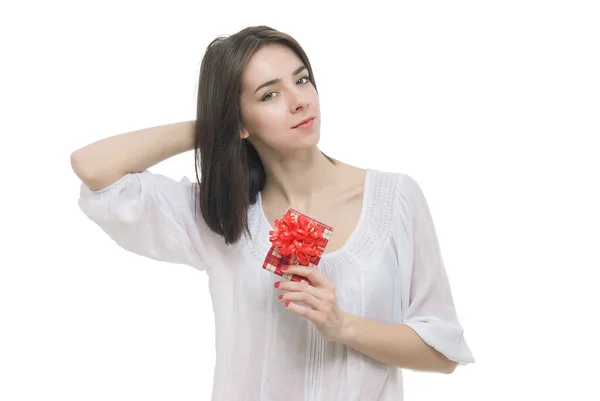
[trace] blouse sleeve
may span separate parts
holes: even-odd
[[[82,211],[121,247],[133,253],[159,261],[188,265],[204,271],[206,263],[206,237],[210,235],[202,220],[195,217],[194,192],[195,185],[185,177],[178,182],[167,177],[146,171],[138,173],[129,173],[107,187],[93,192],[83,182],[80,187],[79,205]]]
[[[463,329],[457,317],[448,277],[444,265],[436,232],[430,211],[424,195],[418,183],[408,175],[402,174],[400,178],[398,197],[403,222],[398,222],[401,232],[409,239],[407,247],[412,256],[401,272],[402,284],[402,315],[403,323],[409,326],[429,345],[451,360],[463,365],[476,362],[463,336]]]

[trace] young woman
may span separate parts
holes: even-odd
[[[474,362],[456,314],[432,219],[424,196],[416,180],[405,174],[358,168],[330,158],[319,151],[321,113],[315,77],[305,52],[293,37],[265,26],[248,27],[229,37],[218,37],[207,48],[201,66],[196,120],[116,135],[74,151],[71,166],[82,181],[80,208],[124,249],[157,260],[188,265],[207,273],[215,315],[216,353],[213,400],[370,400],[402,400],[402,369],[449,373],[458,365]],[[269,231],[290,207],[331,226],[335,229],[317,268],[291,267],[286,271],[308,277],[310,284],[288,281],[261,268],[270,246]],[[196,180],[176,181],[146,170],[161,161],[188,150],[196,150]]]

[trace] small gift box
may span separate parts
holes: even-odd
[[[289,281],[308,282],[306,277],[283,272],[280,266],[291,265],[302,265],[316,268],[334,229],[293,209],[289,209],[281,220],[274,220],[276,230],[269,231],[272,246],[267,255],[263,264],[264,269],[280,276]]]

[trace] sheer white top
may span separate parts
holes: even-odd
[[[402,401],[402,370],[378,362],[348,347],[322,339],[310,321],[286,309],[277,299],[279,293],[273,285],[282,278],[262,269],[262,263],[270,247],[268,232],[272,226],[263,213],[261,197],[248,211],[251,239],[244,236],[237,244],[226,246],[221,238],[209,230],[198,211],[195,218],[194,183],[185,177],[179,181],[146,171],[126,175],[108,187],[93,192],[82,183],[79,204],[84,213],[97,224],[120,246],[130,251],[156,260],[188,265],[208,274],[215,321],[216,358],[212,401],[281,401],[346,401],[353,400]],[[339,250],[324,254],[318,268],[335,286],[340,308],[345,312],[384,322],[410,325],[424,341],[449,358],[463,365],[474,362],[458,320],[433,221],[424,195],[416,181],[406,174],[367,169],[362,211],[356,227],[348,240]]]

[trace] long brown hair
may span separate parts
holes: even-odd
[[[289,35],[266,26],[251,26],[243,29],[233,35],[216,37],[208,46],[201,62],[198,88],[195,155],[196,175],[199,186],[198,203],[204,220],[212,231],[224,237],[226,244],[236,243],[244,231],[250,235],[247,216],[248,207],[257,201],[257,195],[264,188],[266,177],[263,165],[257,152],[250,142],[240,137],[241,121],[240,96],[242,89],[242,73],[252,55],[263,46],[270,44],[282,44],[294,51],[308,69],[308,76],[313,86],[317,88],[310,62],[306,54],[298,42]],[[331,162],[335,164],[333,159],[325,155]]]

